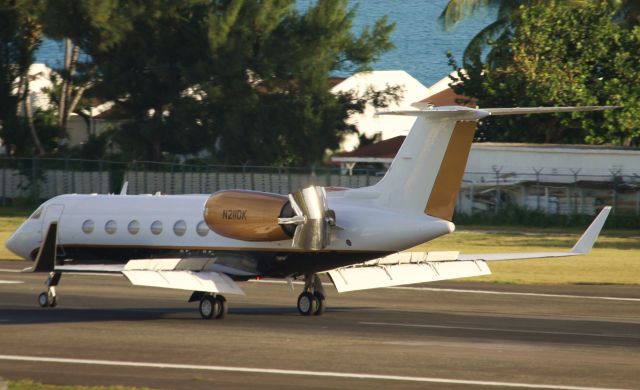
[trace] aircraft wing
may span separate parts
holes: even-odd
[[[59,272],[91,273],[95,274],[106,273],[123,274],[133,285],[207,292],[245,295],[241,288],[224,272],[216,268],[213,260],[208,258],[161,258],[159,259],[136,259],[130,260],[125,264],[76,264],[55,266],[52,271]],[[244,271],[234,270],[223,266],[225,271],[237,274]]]
[[[328,272],[338,292],[342,292],[436,281],[475,276],[487,275],[491,273],[486,261],[532,259],[574,256],[587,254],[592,248],[607,218],[611,208],[606,206],[594,220],[570,251],[558,252],[503,253],[485,254],[461,254],[457,252],[407,252],[397,253],[381,258],[368,261],[357,265],[335,269]]]
[[[573,247],[569,251],[557,252],[541,252],[507,253],[479,254],[465,254],[458,257],[459,260],[480,260],[489,261],[512,260],[518,260],[542,258],[550,258],[583,255],[589,253],[593,246],[612,208],[608,206],[603,208]]]

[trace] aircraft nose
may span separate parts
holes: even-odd
[[[15,254],[19,254],[18,241],[15,236],[16,236],[16,233],[13,233],[5,242],[5,247]]]
[[[29,235],[22,232],[19,229],[11,235],[5,242],[5,247],[12,252],[17,255],[25,259],[30,259],[30,253],[36,245],[31,242]]]

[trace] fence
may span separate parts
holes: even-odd
[[[17,200],[27,200],[34,203],[65,193],[118,193],[124,181],[128,182],[128,194],[134,194],[162,192],[170,194],[211,193],[224,189],[246,189],[286,194],[309,185],[345,187],[353,188],[373,185],[380,180],[384,172],[372,169],[354,170],[350,176],[338,168],[288,168],[244,166],[198,165],[145,162],[132,162],[126,163],[94,160],[32,158],[0,159],[0,198],[3,205],[11,204]],[[609,175],[581,175],[577,169],[568,174],[538,170],[531,173],[467,172],[464,177],[461,190],[458,196],[457,212],[469,214],[479,211],[497,212],[509,204],[553,214],[593,214],[604,205],[612,205],[614,213],[640,216],[640,175],[632,173],[613,172]]]

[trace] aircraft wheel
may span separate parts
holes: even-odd
[[[324,295],[318,292],[314,292],[314,294],[313,294],[316,299],[317,303],[317,307],[314,313],[313,314],[318,316],[323,314],[325,310],[326,306],[325,303],[325,299]]]
[[[218,309],[215,318],[217,319],[221,319],[225,318],[228,312],[228,305],[225,297],[221,295],[217,295],[215,298]]]
[[[49,307],[51,307],[52,308],[57,306],[57,298],[56,296],[52,296],[49,301]]]
[[[38,303],[40,306],[41,307],[46,308],[44,307],[49,307],[49,294],[46,292],[42,292],[38,297]]]
[[[200,315],[204,319],[210,319],[217,315],[219,310],[218,302],[214,296],[210,295],[205,295],[201,300],[199,306]]]
[[[308,292],[304,292],[299,295],[297,306],[299,313],[304,316],[308,316],[314,314],[317,310],[318,305],[318,301],[316,297],[311,293]]]

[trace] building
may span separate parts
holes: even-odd
[[[531,209],[537,209],[550,213],[576,213],[593,215],[604,205],[612,205],[627,214],[640,215],[640,150],[635,148],[582,145],[495,143],[473,143],[469,156],[456,211],[466,213],[482,210],[495,210],[510,204]],[[383,167],[388,167],[404,140],[404,136],[400,136],[333,156],[332,161],[340,164],[345,173],[352,173],[356,164],[379,164]]]
[[[429,89],[406,72],[402,71],[373,71],[358,73],[346,78],[331,89],[332,93],[355,91],[358,96],[363,96],[369,87],[378,90],[382,90],[389,86],[400,86],[402,90],[402,96],[398,102],[387,108],[391,110],[398,110],[415,109],[412,104],[420,101],[430,95]],[[350,124],[356,125],[360,133],[370,137],[381,132],[383,140],[406,134],[415,122],[415,118],[409,117],[375,116],[376,109],[368,105],[363,113],[352,115],[349,120]],[[341,145],[340,150],[351,151],[358,147],[359,142],[357,133],[345,137]]]

